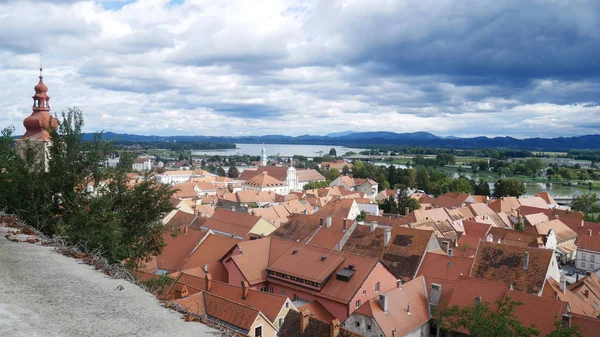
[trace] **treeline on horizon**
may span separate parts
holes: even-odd
[[[176,142],[156,141],[114,141],[115,148],[126,148],[135,146],[145,150],[152,149],[164,149],[177,152],[177,151],[198,150],[214,150],[235,149],[237,144],[231,143],[216,143],[212,142],[190,141],[189,142],[183,141]]]

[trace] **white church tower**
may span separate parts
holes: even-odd
[[[299,190],[299,184],[296,169],[292,166],[290,166],[287,171],[286,183],[290,192]]]
[[[263,146],[261,151],[260,162],[260,166],[266,166],[267,164],[267,157],[266,150],[263,143]]]

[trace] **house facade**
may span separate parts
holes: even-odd
[[[579,241],[578,246],[578,252],[576,258],[576,267],[583,270],[588,271],[595,271],[600,268],[600,236],[582,236]]]

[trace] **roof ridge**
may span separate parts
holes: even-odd
[[[262,312],[258,309],[252,307],[242,303],[222,297],[213,293],[206,291],[203,290],[202,292],[204,295],[202,296],[210,295],[225,301],[233,303],[246,308],[257,312],[257,315]]]

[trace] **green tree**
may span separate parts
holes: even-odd
[[[600,201],[598,194],[594,193],[589,193],[574,197],[571,203],[571,208],[576,211],[582,211],[586,218],[593,222],[592,214],[600,212],[600,206],[598,205],[599,199]]]
[[[340,176],[340,173],[338,169],[334,168],[324,172],[326,179],[332,181],[336,179]]]
[[[0,174],[0,208],[19,215],[26,223],[47,235],[60,235],[68,244],[77,246],[86,252],[100,254],[113,263],[125,262],[128,267],[134,268],[144,263],[151,256],[160,252],[164,244],[163,235],[165,228],[161,221],[161,215],[173,209],[169,199],[173,193],[168,185],[156,184],[150,178],[132,187],[128,185],[125,169],[105,169],[100,164],[109,153],[114,153],[112,143],[103,140],[101,134],[97,134],[93,141],[83,142],[83,115],[79,109],[73,108],[64,113],[58,130],[50,130],[52,142],[48,170],[28,170],[23,162],[7,144],[4,134],[0,143],[0,165],[7,167],[6,173],[8,180]]]
[[[344,165],[342,169],[342,174],[344,175],[348,175],[350,173],[350,169],[348,165]]]
[[[450,185],[450,191],[453,192],[461,192],[470,194],[473,192],[471,184],[467,178],[463,177],[459,177],[459,178],[453,180]]]
[[[309,190],[321,188],[325,188],[329,186],[329,182],[325,181],[318,182],[316,181],[311,181],[304,185],[303,189],[306,191],[307,190]]]
[[[227,176],[227,174],[225,170],[221,166],[217,168],[216,173],[218,176],[223,177]]]
[[[429,189],[428,188],[430,181],[429,173],[428,172],[426,168],[422,167],[420,167],[417,172],[416,179],[416,184],[417,188],[426,192],[429,193]]]
[[[537,175],[544,167],[544,165],[541,159],[537,158],[532,158],[525,160],[524,165],[529,172],[530,175]]]
[[[363,210],[361,210],[360,214],[356,217],[356,221],[364,221],[366,219],[367,213]]]
[[[124,151],[120,153],[119,160],[117,167],[126,172],[133,172],[133,164],[134,160],[133,155],[130,151]]]
[[[523,304],[520,302],[515,302],[508,296],[503,299],[496,301],[497,310],[491,309],[489,303],[484,302],[462,307],[457,305],[447,307],[443,310],[437,312],[438,318],[438,322],[441,328],[447,331],[460,331],[466,329],[470,337],[522,337],[539,336],[539,332],[533,325],[525,327],[515,314],[516,307]]]
[[[236,166],[232,165],[233,166],[230,166],[228,170],[227,175],[230,178],[237,179],[239,176],[239,171]]]
[[[555,326],[555,330],[548,334],[547,337],[584,337],[584,336],[579,330],[577,326],[563,326],[563,323],[561,319],[557,320],[554,324]]]
[[[333,157],[337,157],[337,153],[335,148],[331,148],[329,151],[329,155]]]
[[[379,208],[385,213],[391,213],[396,214],[400,212],[396,200],[393,196],[389,196],[388,198],[384,200],[380,205],[379,203]]]
[[[523,182],[513,179],[499,179],[494,185],[494,191],[493,196],[497,198],[509,196],[518,197],[522,196],[526,192],[526,188]]]
[[[490,196],[490,189],[489,184],[487,181],[483,180],[476,181],[478,182],[473,181],[473,193],[476,195],[481,195]]]
[[[456,164],[456,160],[454,155],[446,153],[440,153],[436,155],[436,161],[439,166],[450,165],[454,165]]]
[[[408,206],[409,211],[408,213],[421,208],[421,206],[417,199],[413,199],[407,188],[403,188],[398,190],[397,195],[397,212],[407,216],[406,209]]]

